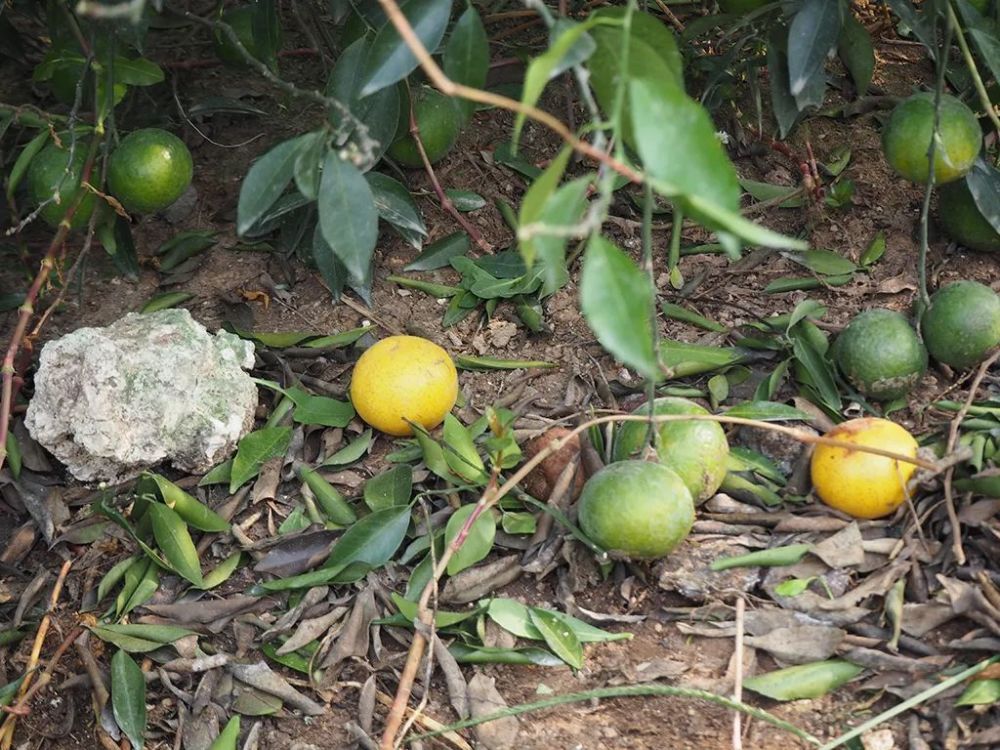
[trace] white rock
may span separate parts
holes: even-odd
[[[183,308],[144,314],[129,314],[106,328],[83,328],[46,344],[41,351],[34,396],[28,407],[25,423],[32,436],[62,462],[80,481],[122,482],[167,459],[178,469],[201,474],[230,455],[241,437],[251,430],[258,398],[257,388],[245,370],[254,366],[254,345],[222,330],[213,336]]]

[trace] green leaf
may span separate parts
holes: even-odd
[[[822,278],[810,277],[786,277],[777,279],[771,282],[764,288],[763,292],[769,294],[782,293],[831,287],[844,286],[853,280],[853,274],[846,274],[841,276],[826,276]]]
[[[456,355],[454,359],[456,367],[465,370],[498,370],[544,368],[556,367],[556,363],[534,360],[518,360],[468,355]]]
[[[518,216],[518,235],[520,252],[526,267],[531,268],[535,259],[535,248],[530,231],[524,225],[537,221],[541,216],[545,203],[555,191],[561,180],[573,150],[565,145],[544,171],[531,185],[524,196]]]
[[[412,467],[403,463],[367,480],[364,487],[364,501],[372,511],[377,511],[398,506],[405,506],[409,504],[413,482]]]
[[[813,417],[805,412],[782,403],[766,401],[754,401],[735,405],[722,413],[726,416],[763,421],[788,421],[793,420],[810,421]]]
[[[150,651],[180,639],[195,634],[190,630],[178,626],[142,624],[97,624],[90,628],[95,636],[106,642],[112,643],[122,650],[130,652],[143,652]],[[148,646],[136,647],[140,644],[148,644]]]
[[[240,714],[235,714],[229,720],[223,729],[208,748],[208,750],[237,750],[240,728]]]
[[[699,314],[689,310],[680,305],[668,302],[661,303],[661,310],[666,318],[682,321],[706,330],[716,332],[723,332],[727,330],[726,326],[720,324]]]
[[[322,165],[328,148],[328,134],[321,130],[307,134],[303,137],[298,148],[294,163],[293,175],[296,187],[301,194],[310,200],[314,200],[318,197]]]
[[[178,514],[183,521],[197,529],[208,532],[221,532],[229,530],[231,524],[201,502],[170,481],[158,474],[147,474],[156,484],[164,504]]]
[[[138,665],[124,650],[118,650],[111,659],[111,694],[113,713],[115,720],[134,748],[144,748],[144,735],[146,727],[146,693],[144,676]]]
[[[865,96],[870,85],[875,64],[875,58],[874,49],[871,37],[865,26],[856,18],[852,12],[846,12],[844,16],[844,23],[839,40],[838,49],[839,57],[850,74],[855,86],[858,98]]]
[[[975,203],[980,212],[998,233],[1000,230],[1000,173],[987,162],[981,153],[977,158],[972,168],[965,178],[967,187],[972,195]]]
[[[561,659],[545,649],[535,647],[519,648],[509,648],[466,645],[460,641],[456,640],[448,648],[458,663],[473,664],[488,664],[529,665],[553,667],[566,665]]]
[[[468,236],[465,232],[460,231],[445,236],[426,246],[422,253],[413,261],[404,267],[404,271],[423,271],[440,269],[449,265],[452,258],[467,255],[470,246]]]
[[[685,213],[709,227],[720,231],[727,229],[710,214],[701,209],[704,204],[721,209],[732,214],[738,214],[741,191],[736,172],[716,134],[715,128],[708,114],[702,106],[686,95],[681,87],[669,81],[635,78],[629,82],[629,94],[637,149],[648,173],[660,181],[679,188],[675,198],[680,200]],[[727,245],[725,237],[720,235],[721,244]]]
[[[489,41],[481,18],[477,10],[470,4],[462,13],[454,25],[443,54],[442,65],[444,72],[452,81],[474,88],[485,88],[489,66]],[[467,121],[475,111],[476,103],[469,101],[458,101],[459,105]]]
[[[35,155],[46,145],[50,136],[49,129],[43,129],[26,144],[22,149],[10,170],[7,179],[6,195],[9,200],[13,197],[22,179]]]
[[[498,597],[488,601],[487,614],[496,624],[518,637],[539,640],[543,640],[543,635],[532,621],[528,607],[520,602],[508,598]],[[600,629],[567,614],[554,612],[555,616],[574,633],[580,643],[626,640],[633,638],[631,633],[611,633]]]
[[[147,301],[142,307],[139,312],[145,314],[175,307],[193,298],[195,295],[191,293],[180,291],[169,292],[157,295]]]
[[[368,569],[379,568],[393,557],[404,539],[410,520],[410,508],[405,506],[376,511],[360,519],[344,532],[335,545],[329,557],[319,570],[289,578],[265,582],[261,588],[271,591],[308,587],[332,581],[350,566],[358,563]]]
[[[576,228],[587,204],[586,197],[593,180],[592,175],[585,175],[562,185],[546,200],[539,217],[534,235],[529,241],[534,247],[534,252],[539,259],[543,275],[543,282],[538,294],[541,298],[547,297],[565,285],[570,278],[565,261],[565,248],[569,239],[567,230]]]
[[[318,202],[319,222],[323,238],[349,273],[357,279],[364,279],[368,274],[378,235],[378,216],[372,191],[367,180],[354,165],[343,159],[335,152],[330,152],[325,160]],[[423,0],[410,0],[416,3]]]
[[[277,10],[278,0],[254,0],[251,6],[254,10],[251,27],[251,37],[253,44],[253,54],[263,62],[274,72],[277,68],[277,52],[281,44],[281,23]]]
[[[660,359],[663,365],[670,370],[674,378],[691,376],[725,368],[746,361],[747,353],[734,347],[720,347],[708,345],[692,344],[667,339],[660,342]]]
[[[392,23],[387,21],[378,32],[370,48],[366,65],[367,73],[363,77],[364,82],[360,94],[366,96],[389,86],[407,77],[418,65],[417,59],[403,41]],[[410,24],[416,36],[427,50],[434,52],[443,38],[451,12],[451,0],[409,0],[399,8]]]
[[[573,632],[556,614],[548,610],[535,607],[530,607],[529,612],[532,623],[541,634],[545,642],[553,652],[574,669],[581,669],[583,660],[583,652],[582,645]]]
[[[397,228],[407,230],[411,236],[426,237],[428,233],[415,202],[406,187],[392,177],[378,172],[368,172],[365,177],[371,189],[377,212],[380,218]],[[421,243],[410,243],[420,250]],[[406,270],[420,270],[407,268]]]
[[[481,607],[468,610],[455,612],[436,610],[434,616],[435,625],[439,628],[451,627],[481,613]],[[390,597],[402,616],[411,623],[417,619],[419,608],[416,603],[405,598],[396,593],[391,593]]]
[[[358,460],[367,453],[372,443],[373,432],[370,428],[353,440],[347,445],[328,457],[324,458],[320,466],[324,467],[329,466],[341,466],[350,464]]]
[[[797,208],[803,206],[805,202],[805,198],[798,194],[801,189],[784,185],[778,185],[746,179],[739,179],[740,186],[757,201],[773,201],[788,195],[788,199],[778,203],[778,208]]]
[[[355,411],[351,403],[347,401],[341,401],[325,396],[318,396],[310,394],[298,387],[287,388],[286,394],[296,404],[293,416],[294,421],[303,424],[333,427],[346,427],[355,416]]]
[[[818,350],[803,328],[802,322],[789,331],[792,342],[794,358],[805,370],[811,379],[811,383],[823,405],[835,411],[839,411],[841,404],[841,399],[835,383],[835,377],[831,365]]]
[[[444,451],[444,458],[452,472],[469,482],[480,484],[485,484],[488,478],[484,464],[469,432],[456,417],[449,413],[445,416],[443,434],[445,446]]]
[[[177,573],[198,587],[203,586],[203,581],[198,554],[185,523],[179,515],[165,505],[154,502],[148,505],[147,512],[151,517],[154,537],[159,548],[166,559]]]
[[[843,660],[836,659],[788,667],[743,680],[745,688],[775,700],[786,701],[807,698],[819,698],[846,683],[861,673],[863,668]]]
[[[255,225],[282,194],[292,179],[299,148],[307,136],[301,136],[284,142],[273,148],[256,161],[251,167],[242,183],[237,209],[237,233],[242,236]]]
[[[146,563],[146,559],[136,555],[125,558],[116,563],[102,578],[98,585],[96,599],[96,603],[100,603],[110,592],[125,576],[128,570],[134,565],[139,564],[144,567]]]
[[[458,211],[463,213],[475,211],[484,207],[488,201],[480,195],[471,191],[455,189],[446,189],[445,193],[454,206]]]
[[[349,329],[339,333],[313,339],[302,344],[305,348],[324,349],[329,349],[342,348],[354,343],[371,330],[370,326],[360,326],[353,329]]]
[[[448,575],[454,575],[482,560],[490,553],[495,538],[496,522],[492,513],[487,509],[474,521],[464,541],[448,562],[447,569]],[[456,539],[477,506],[473,503],[461,507],[452,514],[447,523],[445,534],[446,544],[451,545]]]
[[[879,231],[859,258],[860,265],[864,268],[868,268],[872,266],[881,259],[887,249],[885,231]]]
[[[624,253],[603,236],[594,234],[589,241],[584,259],[580,282],[580,306],[587,323],[603,347],[616,358],[645,377],[655,381],[661,379],[662,375],[654,348],[650,311],[654,296],[654,291],[647,275]]]
[[[501,522],[501,526],[504,532],[508,534],[519,535],[529,535],[534,534],[537,528],[536,518],[533,514],[526,512],[514,512],[506,511],[502,513]]]
[[[845,15],[844,4],[839,0],[805,0],[789,25],[787,54],[790,90],[801,110],[808,104],[817,104],[812,101],[804,101],[803,96],[815,85],[815,79],[822,76],[826,59],[838,42]]]
[[[292,428],[287,426],[260,429],[249,434],[241,440],[232,466],[230,484],[230,494],[234,493],[246,482],[257,475],[262,465],[269,459],[284,455],[290,443]]]
[[[19,443],[12,431],[6,435],[5,445],[7,464],[10,468],[11,474],[17,480],[20,476],[22,465],[22,456]]]
[[[793,597],[798,596],[803,593],[816,578],[816,576],[805,578],[791,578],[784,581],[777,585],[774,589],[776,594],[785,597]]]
[[[813,249],[797,253],[785,253],[786,257],[816,273],[822,275],[838,276],[852,273],[859,270],[857,265],[835,252],[823,249]]]
[[[971,682],[962,694],[957,700],[955,706],[989,705],[1000,701],[1000,679],[979,679]]]
[[[227,484],[230,482],[233,463],[233,459],[229,459],[224,462],[214,467],[202,477],[197,486],[207,486],[215,484]]]
[[[214,588],[227,580],[234,573],[242,559],[242,554],[239,550],[231,554],[207,574],[203,578],[202,589],[207,590]]]
[[[708,380],[707,386],[709,393],[710,402],[713,409],[717,408],[719,404],[727,399],[729,394],[729,382],[725,375],[720,373],[713,376]]]
[[[113,63],[113,73],[116,84],[122,84],[138,86],[148,86],[163,82],[166,78],[161,68],[151,61],[143,58],[131,59],[120,57],[115,57]]]

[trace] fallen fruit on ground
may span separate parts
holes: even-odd
[[[943,229],[956,242],[968,248],[983,252],[1000,252],[1000,235],[979,210],[967,185],[965,180],[959,180],[940,187],[938,194],[938,216]]]
[[[390,435],[403,436],[413,434],[407,419],[430,430],[440,424],[456,403],[458,391],[458,381],[456,368],[449,354],[437,344],[420,337],[400,335],[383,339],[364,352],[355,365],[350,387],[350,397],[359,416],[371,426]]]
[[[922,321],[924,341],[931,356],[936,360],[955,368],[964,369],[972,367],[984,359],[992,349],[1000,343],[1000,297],[989,287],[975,281],[961,280],[944,286],[931,297],[931,303]]]
[[[254,58],[261,59],[261,54],[255,39],[253,29],[253,23],[255,11],[252,6],[248,5],[230,9],[223,13],[220,18],[222,22],[231,26],[241,44]],[[222,30],[216,29],[213,34],[213,44],[214,50],[219,59],[228,64],[235,66],[247,66],[246,60],[236,46]],[[281,47],[281,24],[276,27],[279,37],[278,46]]]
[[[540,500],[548,500],[567,464],[577,460],[577,467],[571,484],[570,495],[571,499],[577,498],[583,489],[585,478],[584,470],[578,459],[580,451],[579,435],[574,435],[559,449],[544,459],[527,476],[523,484],[524,490],[533,497]],[[530,459],[548,447],[553,441],[565,438],[572,431],[563,427],[554,427],[528,442],[524,451],[525,460]]]
[[[724,430],[718,422],[692,420],[664,422],[654,426],[653,443],[660,462],[668,466],[682,479],[696,503],[706,500],[714,494],[725,477],[729,446]],[[616,432],[612,460],[619,461],[638,457],[644,445],[649,425],[641,422],[622,422]],[[708,411],[692,401],[674,397],[663,397],[655,400],[653,410],[655,415],[709,415]],[[643,404],[632,412],[636,415],[649,414],[649,404]]]
[[[927,366],[927,352],[914,330],[905,317],[897,312],[885,309],[875,309],[860,313],[853,318],[834,343],[833,354],[839,369],[852,386],[865,396],[878,400],[889,400],[905,396],[924,374]]]
[[[592,476],[585,485],[578,504],[578,518],[581,528],[588,537],[604,549],[632,559],[653,559],[665,556],[687,537],[694,523],[694,502],[685,484],[675,472],[661,463],[630,460],[612,463]]]
[[[26,183],[29,196],[34,205],[40,205],[51,199],[58,189],[59,202],[50,202],[41,209],[40,217],[54,229],[65,215],[67,208],[81,189],[86,191],[70,222],[72,230],[86,227],[96,205],[96,195],[81,186],[81,175],[86,158],[87,145],[78,140],[71,156],[67,138],[62,147],[51,143],[40,151],[31,161],[26,176]]]
[[[926,183],[930,172],[928,154],[934,128],[934,95],[924,92],[910,96],[894,109],[882,133],[883,152],[889,164],[900,176],[917,183]],[[955,97],[943,94],[940,103],[939,138],[935,154],[935,184],[943,184],[959,179],[970,170],[982,146],[982,131],[972,110]]]
[[[110,157],[108,164],[107,184],[112,195],[119,200],[127,211],[137,213],[151,213],[165,209],[175,202],[187,189],[191,182],[193,174],[193,160],[187,147],[176,135],[155,127],[132,132],[123,139]]]
[[[907,495],[906,486],[916,469],[914,464],[862,451],[819,444],[815,447],[811,461],[811,476],[815,494],[827,505],[856,518],[871,519],[883,517],[895,511],[904,501]],[[859,418],[842,423],[827,433],[825,437],[855,445],[882,449],[910,457],[917,457],[918,443],[905,428],[889,420],[877,418]]]
[[[428,159],[433,164],[440,160],[451,150],[462,126],[461,110],[453,99],[428,86],[412,88],[410,93],[414,114]],[[406,167],[418,168],[423,165],[416,141],[409,131],[409,102],[404,99],[400,108],[400,118],[395,140],[386,152],[388,156]]]

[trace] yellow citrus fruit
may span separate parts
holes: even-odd
[[[934,95],[925,92],[912,95],[895,107],[882,133],[883,152],[890,166],[902,177],[916,183],[926,183],[929,173],[928,152],[934,130]],[[949,95],[942,95],[940,103],[939,140],[935,153],[935,182],[940,185],[962,178],[971,168],[982,147],[983,138],[981,129],[973,111],[961,101]]]
[[[815,492],[824,503],[855,518],[870,519],[883,517],[895,511],[906,499],[906,485],[917,467],[913,464],[862,451],[818,444],[811,458],[811,476]],[[878,448],[910,457],[916,457],[918,444],[906,429],[891,421],[878,418],[859,418],[842,423],[827,433],[826,437],[860,446]]]
[[[610,464],[593,475],[585,485],[577,507],[580,526],[587,536],[604,549],[635,559],[651,559],[665,556],[687,537],[694,523],[694,501],[683,481],[673,470],[660,463],[628,459]]]
[[[110,191],[128,211],[135,213],[152,213],[169,207],[186,191],[193,177],[193,161],[189,150],[182,140],[173,134],[159,128],[147,128],[132,132],[122,140],[109,159],[107,182]]]
[[[408,420],[429,429],[439,425],[455,404],[458,393],[458,380],[455,365],[446,351],[436,344],[420,337],[399,335],[383,339],[367,350],[359,359],[355,366],[350,388],[351,401],[360,417],[371,426],[390,435],[403,436],[413,434]]]

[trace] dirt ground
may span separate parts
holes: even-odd
[[[475,314],[451,329],[441,329],[442,304],[389,282],[417,253],[393,234],[383,232],[377,253],[372,304],[333,302],[316,273],[299,262],[245,249],[232,232],[240,181],[255,158],[275,144],[306,129],[318,114],[273,93],[263,81],[219,67],[169,70],[185,107],[214,92],[241,98],[269,111],[266,117],[217,117],[200,124],[203,136],[179,115],[168,86],[141,92],[118,116],[131,127],[159,123],[184,136],[194,155],[197,198],[190,214],[173,223],[160,216],[146,217],[133,227],[143,268],[137,282],[121,279],[96,247],[35,345],[82,326],[105,326],[162,291],[152,252],[180,230],[218,230],[220,240],[182,289],[196,296],[184,306],[209,329],[216,329],[237,306],[252,313],[257,330],[339,332],[370,321],[384,332],[422,334],[453,352],[555,362],[552,370],[461,372],[462,416],[472,416],[520,389],[518,401],[526,414],[576,413],[590,406],[613,406],[598,394],[610,391],[626,404],[635,398],[635,384],[602,350],[577,310],[575,281],[544,303],[548,332],[532,335],[521,326],[507,344],[495,346],[490,326],[517,318],[502,304],[491,322]],[[711,255],[685,257],[680,264],[687,284],[678,294],[663,276],[658,281],[662,299],[680,302],[728,326],[790,309],[807,295],[830,306],[826,320],[834,330],[860,309],[877,305],[907,310],[916,289],[916,236],[922,192],[891,174],[881,155],[878,120],[886,111],[879,109],[849,119],[812,117],[787,142],[798,159],[809,141],[820,163],[845,146],[852,151],[846,175],[858,186],[852,203],[844,208],[772,209],[756,217],[763,224],[856,259],[880,230],[886,234],[887,254],[869,273],[842,287],[762,296],[766,283],[795,268],[777,253],[752,252],[736,264]],[[672,682],[724,692],[732,688],[733,639],[685,635],[667,612],[683,602],[657,589],[648,568],[619,567],[615,577],[578,596],[580,603],[602,612],[646,616],[640,623],[607,627],[634,633],[633,640],[588,646],[584,669],[479,666],[510,704],[633,680],[640,665],[659,664]],[[733,713],[718,707],[678,698],[648,697],[591,701],[522,716],[519,743],[522,748],[711,750],[732,747]],[[508,137],[513,120],[505,112],[479,111],[437,174],[445,187],[474,190],[487,199],[486,207],[468,216],[498,251],[514,241],[493,203],[498,198],[517,206],[525,188],[524,179],[490,159],[496,144]],[[353,742],[344,725],[355,718],[359,685],[367,676],[364,665],[353,665],[336,691],[328,714],[314,719],[265,718],[260,748],[341,748]],[[93,719],[86,690],[45,691],[36,712],[22,722],[22,748],[93,748]],[[821,738],[833,737],[891,704],[890,699],[844,689],[827,698],[782,705],[763,699],[749,699]],[[734,136],[735,161],[742,177],[795,186],[799,164],[750,135],[751,112],[727,107],[720,127]],[[873,94],[901,97],[929,78],[931,70],[920,48],[889,38],[879,40]],[[973,278],[1000,289],[996,258],[969,254],[937,235],[931,237],[931,286],[956,278]],[[453,220],[437,206],[424,173],[409,170],[404,177],[411,188],[424,193],[419,204],[433,240],[457,230]],[[743,718],[743,747],[766,750],[797,747],[795,740],[770,726]],[[523,579],[500,593],[538,604],[556,603],[556,581],[551,577],[539,582]],[[621,200],[614,206],[620,244],[633,252],[640,248],[634,207]],[[0,98],[6,101],[33,101],[22,71],[6,60],[0,66],[0,79],[13,85]],[[529,124],[525,141],[526,159],[540,164],[554,153],[551,136]],[[309,373],[345,391],[350,372],[339,360],[318,358]],[[931,369],[911,403],[924,405],[951,386],[948,374]],[[282,63],[282,74],[302,85],[314,81],[319,64],[291,57]],[[9,261],[0,271],[0,293],[21,289],[32,271]],[[435,680],[426,713],[446,723],[454,720],[443,686]],[[662,335],[682,340],[714,342],[712,335],[673,321],[662,323]],[[154,48],[151,56],[166,64],[185,55],[211,56],[200,38],[190,49]],[[82,666],[71,653],[61,664],[56,684],[81,672]],[[57,568],[58,558],[38,547],[25,564]],[[918,408],[894,416],[919,433],[926,415]],[[38,226],[24,236],[31,253],[44,247],[48,234]],[[391,444],[382,437],[364,473],[375,473]],[[431,282],[454,283],[455,273],[445,270],[416,275]],[[544,103],[556,112],[566,109],[560,83]],[[172,698],[161,694],[150,715],[170,715]],[[907,722],[891,724],[898,747],[906,747]],[[15,318],[0,314],[0,339],[6,342]],[[53,643],[71,627],[71,611],[63,611]],[[685,245],[705,238],[700,229],[685,233]],[[665,252],[669,236],[657,232],[654,243]],[[774,666],[767,656],[755,656],[757,669]],[[388,680],[379,688],[391,696],[395,683]],[[150,748],[170,747],[166,739],[148,743]],[[80,248],[73,241],[66,254],[72,259]]]

